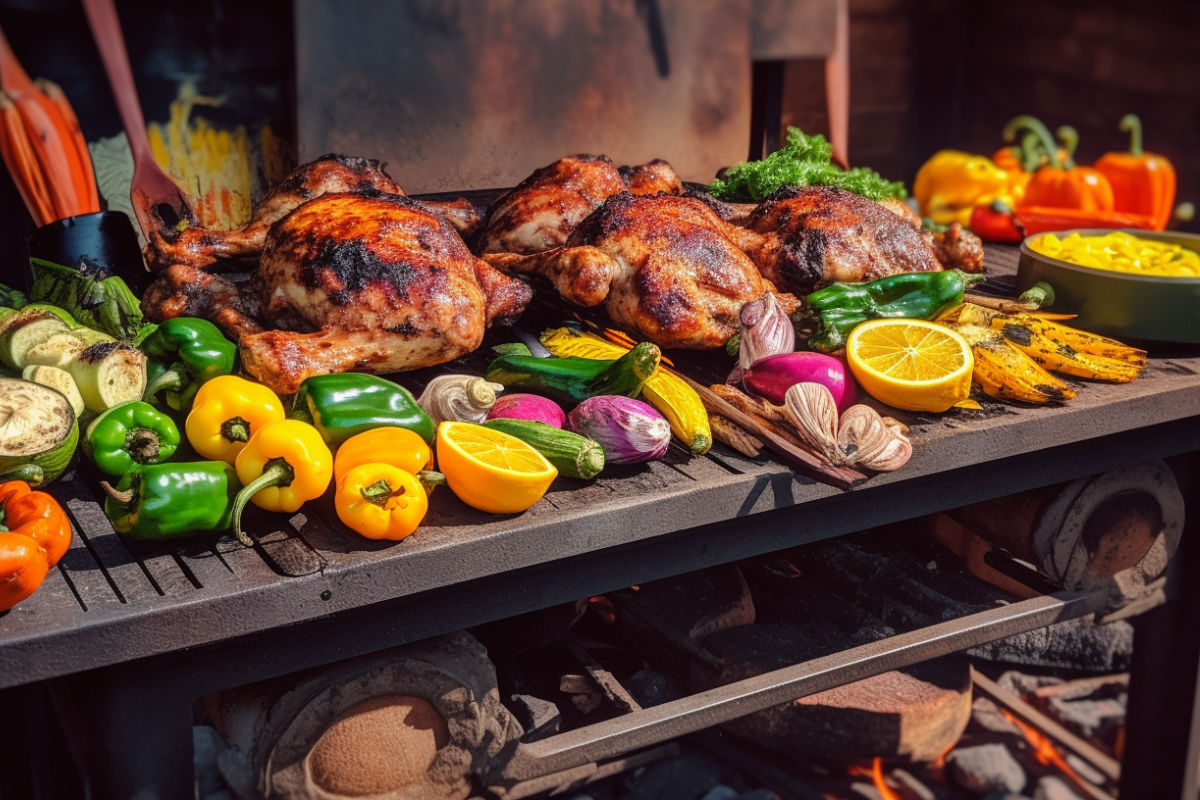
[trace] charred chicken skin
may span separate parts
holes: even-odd
[[[270,227],[302,204],[327,193],[377,191],[404,196],[404,191],[384,170],[384,165],[376,160],[332,154],[327,154],[296,169],[266,195],[248,225],[241,229],[225,231],[188,228],[181,231],[167,230],[152,233],[144,254],[151,269],[163,269],[176,264],[202,268],[223,259],[256,257],[262,252]],[[465,199],[449,202],[421,202],[424,207],[443,216],[464,235],[476,228],[481,219],[478,213]]]
[[[564,244],[574,228],[608,198],[623,191],[630,191],[636,194],[681,193],[682,184],[670,165],[660,159],[638,167],[617,168],[604,156],[579,155],[564,158],[537,170],[520,184],[497,199],[489,209],[482,247],[484,253],[506,252],[524,254],[541,252]]]
[[[627,192],[614,195],[573,229],[564,246],[529,255],[506,253],[484,255],[485,261],[509,272],[542,274],[571,303],[588,307],[602,305],[614,323],[663,347],[702,349],[723,346],[738,329],[738,314],[743,304],[774,288],[727,235],[729,227],[699,200],[670,195],[638,196]],[[785,307],[794,308],[795,299],[785,295]]]
[[[353,370],[384,374],[443,363],[477,349],[489,324],[516,319],[532,296],[526,283],[507,277],[473,256],[446,219],[408,197],[375,192],[325,194],[298,207],[269,229],[259,269],[241,292],[229,282],[193,267],[174,265],[148,290],[144,305],[152,318],[160,320],[179,315],[199,315],[219,323],[238,340],[243,368],[279,394],[292,394],[308,376]]]
[[[782,188],[753,211],[741,232],[732,234],[758,267],[763,276],[785,291],[803,295],[834,282],[863,282],[898,273],[936,271],[954,267],[977,273],[982,267],[982,245],[976,237],[960,229],[925,238],[909,214],[845,191],[829,187]]]

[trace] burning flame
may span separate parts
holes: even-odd
[[[904,800],[888,784],[884,776],[881,759],[877,757],[873,761],[870,771],[864,767],[851,767],[849,771],[851,775],[870,777],[882,800]]]
[[[1099,799],[1106,795],[1096,793],[1095,787],[1078,775],[1059,753],[1052,741],[1035,728],[1027,724],[1005,709],[1001,709],[1002,714],[1010,721],[1019,728],[1033,750],[1033,754],[1037,761],[1045,766],[1056,768],[1072,780],[1076,785],[1090,796]]]

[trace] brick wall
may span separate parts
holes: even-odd
[[[989,154],[1000,145],[1000,130],[1008,119],[1020,113],[1034,114],[1052,128],[1069,123],[1080,131],[1079,160],[1090,162],[1107,150],[1124,149],[1128,140],[1115,127],[1122,114],[1134,111],[1144,120],[1146,149],[1169,156],[1179,172],[1179,198],[1200,203],[1200,4],[1191,0],[1049,0],[991,3],[950,0],[851,0],[851,101],[850,154],[853,163],[872,166],[890,177],[910,181],[925,157],[946,146]],[[828,132],[821,63],[789,63],[785,79],[784,122],[811,131]]]

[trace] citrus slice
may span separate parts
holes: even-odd
[[[494,514],[513,514],[525,511],[541,498],[557,475],[557,469],[531,446],[513,436],[476,424],[460,422],[442,422],[437,431],[437,457],[439,469],[446,477],[448,486],[461,500],[475,508]]]
[[[959,334],[943,326],[923,320],[881,319],[864,322],[853,329],[847,342],[846,352],[851,371],[862,387],[875,398],[897,408],[916,411],[943,412],[969,397],[973,366],[973,356],[969,345]]]

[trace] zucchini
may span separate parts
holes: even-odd
[[[85,350],[85,343],[73,332],[56,333],[44,341],[28,349],[22,357],[26,367],[33,365],[55,367],[62,367],[74,360]]]
[[[78,358],[66,365],[66,369],[74,379],[87,408],[91,411],[100,413],[115,405],[128,401],[141,399],[147,383],[146,356],[136,348],[120,342],[103,342],[84,349]]]
[[[616,360],[601,360],[571,357],[561,358],[544,358],[522,355],[507,355],[493,360],[486,374],[487,380],[501,384],[509,388],[520,387],[574,404],[597,395],[620,395],[634,398],[640,394],[646,381],[657,369],[661,360],[661,353],[658,347],[648,341],[639,344]]]
[[[707,412],[698,394],[681,378],[665,367],[655,371],[647,381],[641,397],[660,412],[668,421],[675,436],[683,442],[693,455],[700,455],[708,451],[713,440]],[[563,327],[542,332],[541,341],[555,356],[573,356],[589,358],[617,358],[626,352],[626,348],[592,334]]]
[[[76,336],[87,347],[100,343],[118,341],[108,334],[84,326],[80,326],[72,329],[72,334]]]
[[[606,459],[604,449],[599,443],[578,434],[532,420],[504,419],[492,419],[482,423],[487,427],[515,437],[532,446],[557,468],[560,474],[571,478],[591,479],[602,471]]]
[[[52,314],[37,309],[20,311],[3,319],[0,335],[0,359],[9,367],[20,370],[26,366],[25,355],[30,349],[55,335],[70,332],[67,324]]]
[[[24,369],[21,377],[25,380],[34,382],[55,389],[63,394],[71,405],[76,417],[82,415],[86,408],[82,397],[74,380],[68,372],[56,366],[48,366],[32,364]]]
[[[0,379],[0,480],[22,479],[35,486],[50,482],[58,477],[68,466],[78,443],[79,431],[77,419],[69,401],[61,392],[41,384],[19,379]]]

